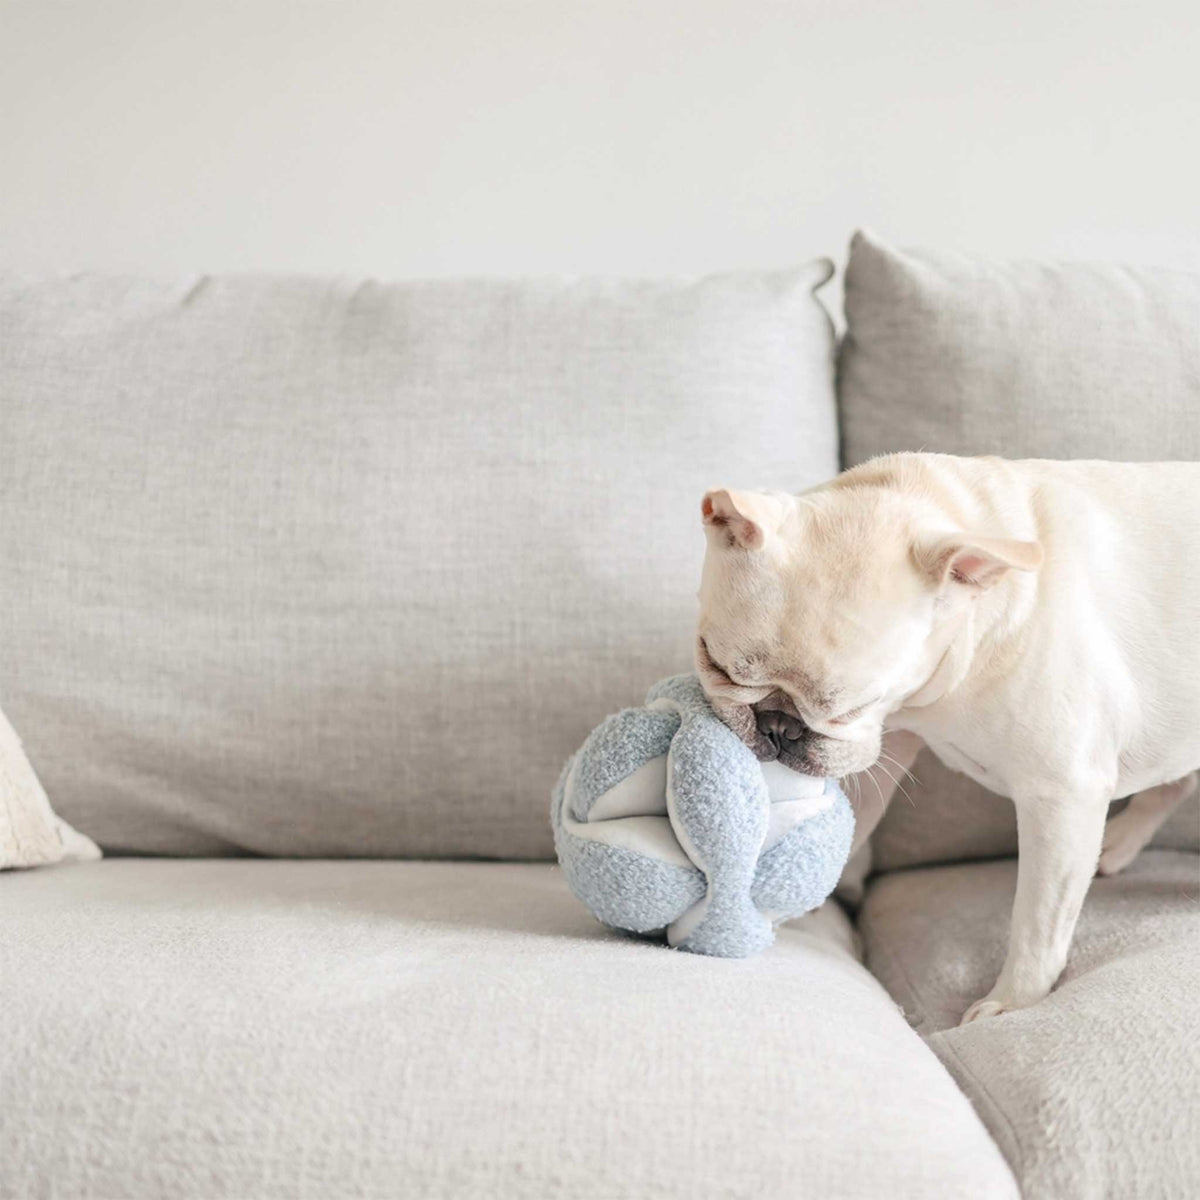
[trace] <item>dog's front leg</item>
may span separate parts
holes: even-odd
[[[963,1024],[1034,1004],[1047,995],[1064,967],[1078,916],[1099,856],[1108,801],[1102,793],[1065,795],[1031,794],[1013,798],[1017,809],[1019,858],[1016,894],[1012,913],[1008,952],[998,979],[989,994],[971,1006],[962,1019]]]

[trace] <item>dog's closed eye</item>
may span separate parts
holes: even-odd
[[[712,686],[725,686],[735,688],[760,688],[763,684],[750,677],[756,675],[754,659],[749,658],[737,658],[727,668],[716,661],[712,656],[704,639],[698,637],[696,660],[699,671]]]
[[[711,686],[732,685],[733,681],[722,667],[715,662],[710,653],[707,644],[702,636],[697,637],[695,658],[697,668],[704,682]]]
[[[839,726],[847,724],[855,720],[882,697],[875,698],[833,717],[826,718],[825,723],[830,725]]]

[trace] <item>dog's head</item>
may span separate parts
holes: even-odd
[[[701,504],[708,544],[701,583],[696,667],[713,708],[761,759],[776,759],[795,770],[819,776],[841,776],[870,767],[878,758],[884,718],[930,679],[946,647],[946,629],[1011,569],[1032,570],[1041,564],[1041,548],[1035,543],[972,536],[953,527],[942,512],[924,500],[882,487],[831,486],[800,495],[711,490]]]

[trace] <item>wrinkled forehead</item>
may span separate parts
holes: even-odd
[[[784,654],[785,646],[801,618],[795,609],[793,581],[763,566],[752,569],[742,565],[729,569],[722,563],[708,570],[700,594],[699,634],[704,640],[715,664],[737,676],[748,676],[776,667]]]
[[[805,522],[787,552],[771,558],[733,560],[717,552],[706,565],[698,630],[714,664],[744,686],[782,686],[818,709],[831,707],[868,686],[878,672],[879,659],[901,623],[897,616],[907,608],[909,582],[904,539],[871,537],[860,521]]]
[[[717,622],[700,626],[697,656],[703,677],[703,665],[706,660],[742,688],[782,689],[813,712],[843,708],[847,701],[856,700],[873,685],[879,666],[878,644],[868,633],[866,628],[853,618],[825,622],[818,619],[793,621],[786,618],[768,626],[765,636],[755,636],[745,624]]]

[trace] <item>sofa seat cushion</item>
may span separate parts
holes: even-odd
[[[1026,1200],[1193,1195],[1200,1171],[1200,1015],[1196,1002],[1200,975],[1200,857],[1182,851],[1148,850],[1119,876],[1095,880],[1085,903],[1066,970],[1054,992],[1034,1007],[958,1028],[963,1010],[989,989],[1004,959],[1017,863],[1007,860],[890,873],[872,883],[859,917],[869,964],[970,1096],[1008,1158]]]
[[[570,896],[556,867],[534,864],[116,859],[0,879],[0,1010],[6,1017],[0,1054],[0,1194],[4,1197],[238,1198],[441,1197],[839,1197],[1016,1196],[1011,1174],[968,1102],[849,948],[846,918],[832,905],[782,932],[773,950],[747,962],[696,957],[604,932]]]

